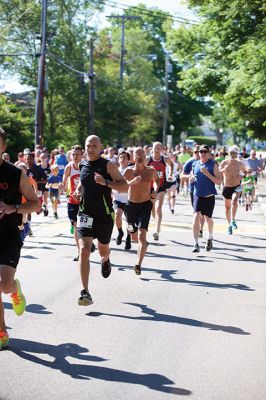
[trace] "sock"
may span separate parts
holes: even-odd
[[[194,239],[194,244],[197,245],[198,245],[198,239]]]
[[[208,233],[208,240],[212,240],[213,238],[213,237],[212,233]]]
[[[124,233],[121,227],[120,229],[119,227],[118,232],[119,230],[119,235],[121,235],[121,237]]]

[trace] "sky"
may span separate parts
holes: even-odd
[[[113,1],[127,6],[136,6],[141,3],[149,7],[155,7],[159,9],[170,13],[176,17],[181,17],[190,19],[197,20],[197,18],[186,6],[186,2],[183,0],[115,0]],[[13,78],[0,79],[0,93],[5,91],[14,92],[21,92],[31,88],[22,85],[18,82],[18,78],[12,77]],[[117,13],[122,14],[123,10],[121,8],[117,8],[106,6],[104,12],[96,19],[104,25],[109,21],[106,18],[107,15],[111,15],[113,13]]]

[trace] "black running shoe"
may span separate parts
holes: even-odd
[[[77,255],[77,256],[73,258],[73,261],[79,261],[79,255]]]
[[[209,251],[213,249],[213,243],[212,239],[208,239],[207,242],[205,249],[207,251]]]
[[[93,301],[90,294],[87,290],[83,289],[81,292],[81,295],[79,299],[78,300],[78,304],[80,305],[87,306],[93,304]]]
[[[136,274],[136,275],[140,275],[141,273],[141,266],[137,265],[134,266],[134,270]]]
[[[101,270],[102,275],[104,278],[108,278],[111,273],[111,269],[110,260],[108,259],[107,261],[103,262],[102,263],[102,272]]]
[[[131,238],[130,237],[126,239],[125,246],[125,250],[130,250],[131,248]]]
[[[195,253],[199,253],[200,251],[199,245],[197,244],[195,244],[193,249],[192,252]]]
[[[92,242],[91,249],[91,253],[95,252],[96,248],[95,244]]]
[[[122,233],[119,233],[116,240],[116,244],[119,245],[122,243],[122,239],[124,235],[123,231]]]

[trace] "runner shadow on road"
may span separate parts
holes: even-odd
[[[48,311],[45,307],[39,304],[30,304],[26,306],[26,311],[30,313],[46,315],[48,314],[52,314],[52,312]],[[4,302],[4,308],[7,309],[12,309],[12,305],[13,304]]]
[[[231,242],[230,241],[226,242],[219,240],[215,239],[215,242],[227,245],[235,246],[240,247],[244,247],[246,250],[246,248],[251,249],[266,249],[266,246],[258,246],[254,245],[244,244],[239,243],[239,240],[237,243]]]
[[[172,387],[166,385],[174,385],[174,382],[162,375],[153,373],[147,374],[141,374],[105,367],[101,367],[97,365],[76,364],[72,364],[65,358],[70,357],[79,360],[91,362],[100,362],[107,361],[105,358],[81,353],[88,353],[88,349],[80,346],[74,343],[65,343],[58,345],[53,345],[20,339],[12,339],[10,350],[18,356],[24,359],[43,366],[57,370],[75,379],[88,380],[92,378],[112,382],[120,382],[124,383],[142,385],[153,390],[168,393],[187,396],[191,394],[191,391],[181,388]],[[48,361],[37,355],[48,355],[54,358],[54,361]]]
[[[226,332],[227,333],[242,335],[250,335],[250,333],[245,331],[240,328],[232,326],[215,325],[215,324],[208,323],[193,319],[188,318],[180,317],[173,315],[163,314],[156,312],[156,310],[149,308],[145,305],[136,303],[129,303],[125,302],[122,304],[125,304],[137,307],[141,310],[142,313],[146,314],[146,316],[135,317],[127,315],[113,314],[97,312],[91,312],[85,315],[93,317],[108,316],[128,319],[149,321],[156,322],[162,322],[178,324],[187,325],[195,327],[205,328],[209,330]]]
[[[203,287],[213,288],[224,289],[234,289],[248,291],[255,291],[255,289],[252,289],[248,286],[243,284],[237,283],[228,283],[226,284],[210,282],[202,281],[196,281],[184,279],[178,279],[173,277],[172,275],[173,275],[178,271],[173,270],[169,270],[167,271],[163,271],[161,275],[162,279],[148,278],[139,278],[143,281],[159,281],[163,282],[164,281],[176,283],[187,284],[194,286]]]

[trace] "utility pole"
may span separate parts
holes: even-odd
[[[163,128],[162,143],[164,147],[166,144],[166,139],[168,123],[169,106],[169,102],[168,83],[168,71],[169,59],[167,51],[165,54],[165,75],[164,79],[165,87],[164,99],[163,106]]]
[[[95,94],[94,81],[95,75],[93,67],[93,40],[91,37],[90,42],[90,70],[88,75],[89,79],[89,135],[91,135],[95,134],[95,125],[94,121],[95,115],[94,109],[96,108],[94,107],[95,101]]]
[[[120,67],[120,79],[123,86],[123,78],[125,62],[124,61],[124,57],[126,53],[125,46],[125,21],[128,20],[134,20],[141,19],[141,17],[137,16],[119,15],[115,15],[117,16],[107,16],[107,18],[113,18],[122,19],[122,25],[121,44],[121,48]]]
[[[35,116],[35,145],[43,145],[44,127],[44,92],[45,70],[46,44],[46,36],[47,14],[47,0],[42,0],[42,5],[41,28],[41,50],[39,58],[38,69],[38,78],[36,95]]]

